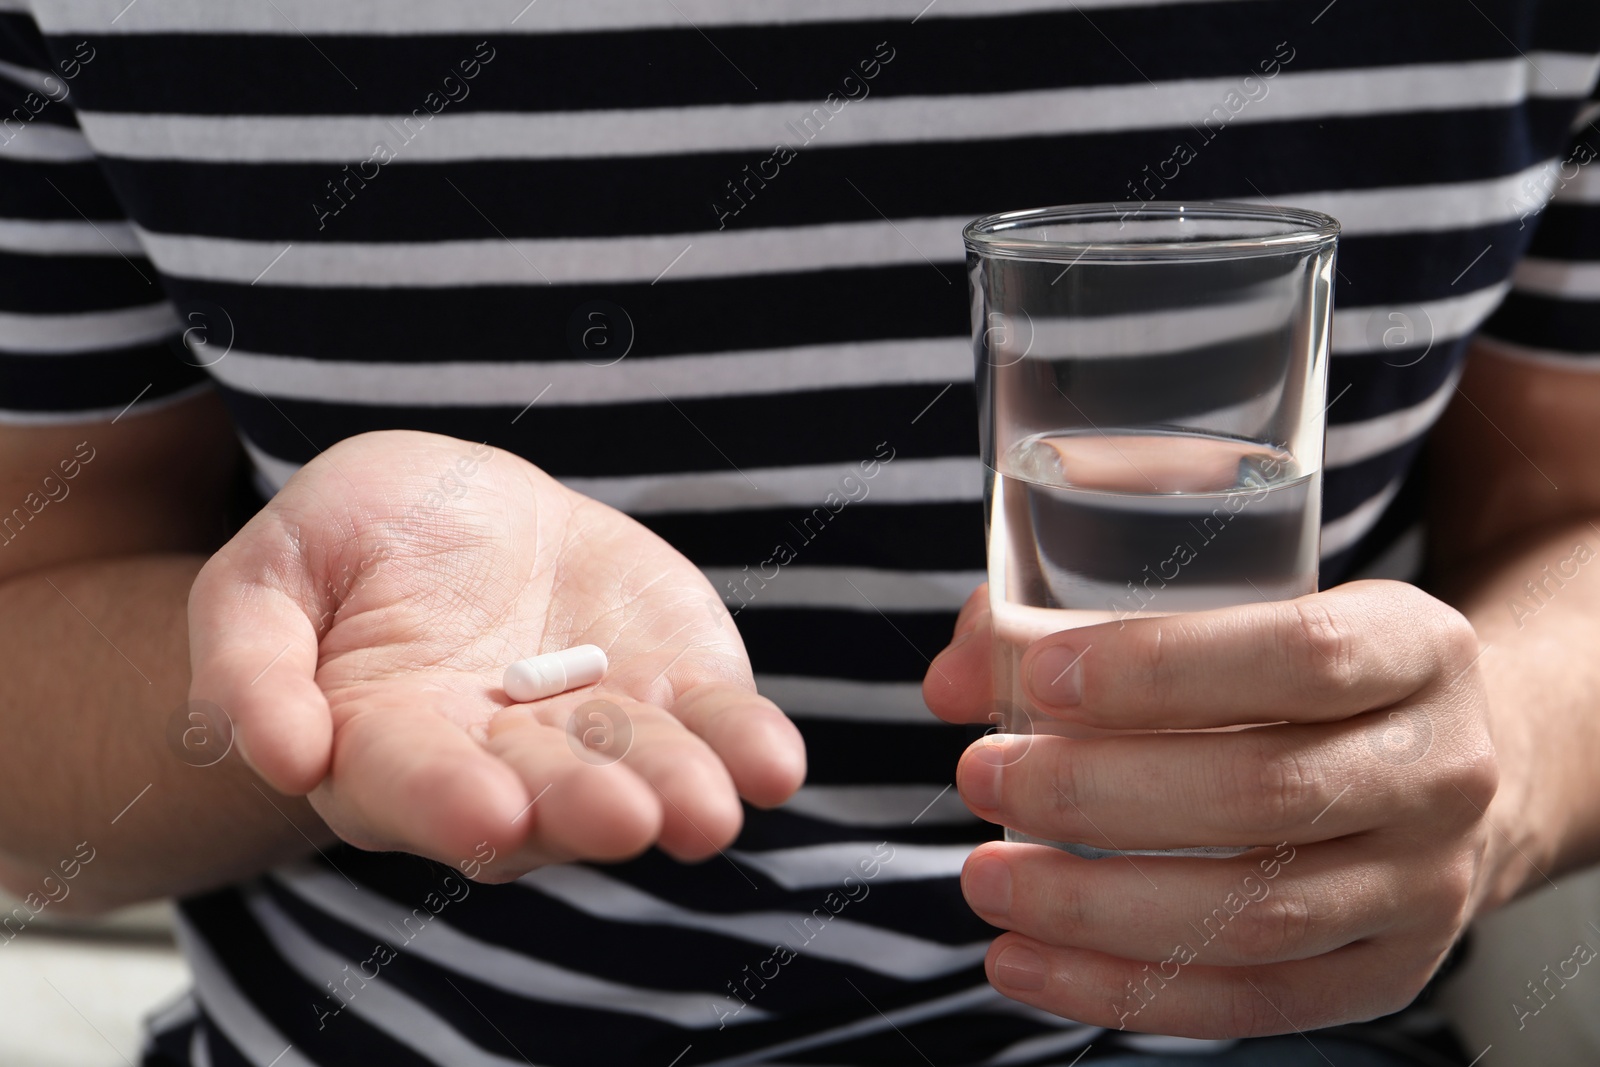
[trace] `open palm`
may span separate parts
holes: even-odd
[[[701,572],[668,545],[625,515],[571,491],[512,454],[446,437],[398,430],[348,438],[307,465],[200,572],[189,599],[194,698],[215,702],[234,720],[242,753],[261,776],[283,793],[304,794],[339,837],[362,848],[407,851],[456,865],[492,847],[497,860],[477,877],[501,881],[547,861],[624,858],[655,844],[680,859],[700,859],[732,841],[742,823],[739,796],[761,807],[782,803],[804,779],[805,758],[799,732],[775,706],[755,694],[745,651],[732,621]],[[529,704],[515,705],[500,688],[504,666],[517,659],[586,642],[605,648],[612,666],[599,686]]]

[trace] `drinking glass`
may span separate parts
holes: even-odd
[[[1140,205],[1080,205],[1010,212],[978,219],[965,228],[985,487],[989,595],[995,639],[994,719],[1012,735],[1004,759],[1024,759],[1034,733],[1086,738],[1121,732],[1074,726],[1039,711],[1022,686],[1019,662],[1031,641],[1073,627],[1297,597],[1317,588],[1325,401],[1336,220],[1313,211],[1226,203],[1146,202]],[[1242,842],[1205,848],[1127,850],[1136,853],[1233,856],[1253,846]],[[1087,857],[1121,853],[1084,844],[1046,842]],[[1008,829],[1007,840],[1038,840]]]

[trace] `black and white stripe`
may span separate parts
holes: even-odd
[[[421,860],[351,851],[185,903],[182,942],[198,976],[195,1003],[158,1021],[149,1062],[203,1064],[899,1062],[926,1048],[942,1063],[1039,1064],[1125,1047],[1205,1052],[1212,1044],[1106,1034],[1003,1001],[977,966],[990,931],[963,906],[955,878],[964,852],[988,834],[947,787],[957,756],[977,731],[939,725],[922,708],[918,682],[983,568],[982,508],[960,225],[1002,208],[1154,197],[1287,203],[1331,213],[1343,223],[1329,396],[1321,581],[1417,575],[1423,542],[1415,456],[1455,389],[1467,343],[1482,323],[1502,352],[1572,368],[1600,367],[1600,177],[1572,153],[1600,143],[1592,97],[1600,64],[1600,10],[1533,0],[1397,8],[1387,0],[892,0],[460,1],[0,0],[0,117],[69,69],[70,94],[0,136],[0,420],[24,424],[131,416],[209,387],[230,406],[264,494],[337,439],[374,428],[413,427],[488,442],[529,457],[578,490],[631,512],[703,566],[736,615],[764,691],[790,712],[809,745],[811,781],[785,809],[751,813],[729,855],[689,869],[652,854],[623,867],[546,869],[450,905],[323,1029],[327,983],[410,915],[445,872]],[[880,843],[896,857],[729,1021],[729,984],[760,963]],[[627,311],[633,344],[620,363],[570,344],[574,315],[596,300]],[[894,451],[860,498],[818,525],[827,493],[881,446]],[[424,102],[476,57],[470,91],[436,108]],[[797,551],[775,580],[742,585],[781,542]],[[1203,312],[1185,314],[1175,350],[1222,328]],[[1196,150],[1192,163],[1162,170],[1178,142]],[[754,179],[780,143],[796,156]],[[394,159],[364,166],[383,141]]]

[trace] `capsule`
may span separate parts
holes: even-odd
[[[543,699],[599,682],[609,666],[604,650],[592,644],[585,644],[515,662],[506,668],[503,679],[503,689],[513,701],[520,703]]]

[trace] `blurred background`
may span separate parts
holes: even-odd
[[[128,1067],[139,1063],[144,1016],[180,998],[191,980],[172,938],[171,906],[164,902],[134,907],[97,920],[65,920],[52,917],[48,906],[9,942],[0,940],[0,1056],[3,1067]],[[21,903],[0,893],[0,916]]]

